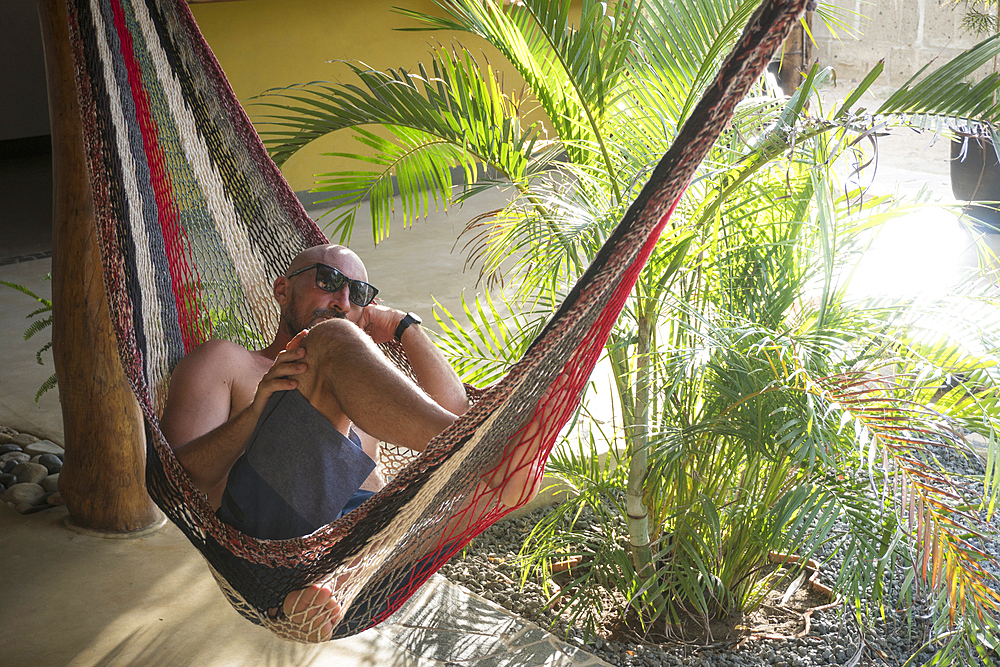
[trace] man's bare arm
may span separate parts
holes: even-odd
[[[401,341],[419,386],[431,396],[439,405],[457,415],[463,414],[468,410],[469,404],[464,386],[457,374],[430,338],[425,330],[419,325],[411,325],[402,334]]]
[[[303,372],[305,365],[300,360],[305,352],[297,347],[302,338],[302,334],[291,341],[288,351],[282,352],[257,386],[257,390],[250,405],[230,416],[233,411],[234,382],[241,381],[240,373],[249,373],[253,383],[253,371],[247,362],[249,352],[228,341],[209,341],[192,352],[179,363],[172,374],[167,403],[161,422],[163,432],[185,470],[197,487],[207,494],[213,506],[218,506],[231,467],[243,452],[269,396],[276,391],[296,388],[298,382],[289,376]]]
[[[414,324],[403,331],[401,342],[418,384],[437,404],[456,415],[464,414],[468,409],[469,405],[464,386],[456,373],[430,338],[426,331],[420,325]],[[367,307],[359,325],[378,343],[387,342],[394,337],[395,330],[403,315],[400,311],[382,306],[374,305]]]

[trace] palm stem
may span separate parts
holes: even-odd
[[[644,500],[644,486],[648,472],[647,465],[650,389],[649,377],[650,371],[650,352],[654,326],[653,315],[640,298],[637,305],[638,329],[635,359],[634,410],[631,424],[626,424],[625,431],[629,440],[628,447],[629,470],[626,495],[629,534],[633,562],[637,572],[648,588],[655,575],[651,544],[648,509]]]

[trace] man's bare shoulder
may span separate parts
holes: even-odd
[[[210,340],[196,347],[179,362],[172,373],[166,404],[161,420],[161,427],[168,441],[175,445],[182,444],[221,424],[252,401],[254,389],[271,362],[235,343],[225,340]]]
[[[257,360],[260,356],[238,344],[228,340],[220,339],[213,339],[203,343],[195,348],[182,359],[175,368],[174,373],[192,371],[207,367],[222,366],[217,370],[234,370],[233,366],[255,365],[260,364]]]

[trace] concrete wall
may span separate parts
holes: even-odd
[[[962,31],[961,23],[963,4],[944,4],[939,0],[829,0],[825,4],[835,8],[836,16],[848,27],[827,28],[817,11],[813,20],[813,31],[817,44],[814,54],[822,65],[832,65],[837,71],[839,82],[860,81],[881,58],[885,60],[885,70],[877,85],[901,86],[927,62],[936,61],[932,69],[983,39]]]
[[[405,68],[410,72],[418,72],[418,63],[430,63],[429,51],[438,43],[448,45],[454,37],[472,50],[480,64],[503,62],[501,56],[483,40],[465,33],[455,35],[445,32],[400,32],[394,28],[419,25],[414,21],[391,11],[394,6],[430,13],[440,13],[439,9],[430,0],[365,0],[243,0],[236,2],[191,5],[202,32],[251,118],[268,112],[251,104],[250,98],[272,88],[319,80],[356,83],[354,76],[345,64],[330,61],[343,60],[360,61],[377,70]],[[349,131],[317,141],[284,164],[283,174],[296,192],[313,187],[315,174],[346,168],[359,168],[349,161],[321,156],[325,152],[359,152],[363,147],[352,139]],[[516,73],[506,72],[505,84],[506,90],[519,90],[523,83]]]
[[[418,62],[428,62],[428,52],[435,40],[446,44],[454,38],[473,48],[478,57],[481,52],[493,64],[504,62],[487,44],[468,34],[401,32],[392,29],[415,23],[390,11],[394,5],[434,13],[440,11],[428,0],[376,0],[360,3],[349,0],[243,0],[236,2],[191,5],[200,26],[240,99],[245,101],[269,88],[316,80],[350,81],[352,76],[344,65],[327,61],[342,59],[360,60],[377,69],[404,67],[416,72]],[[942,63],[980,40],[961,30],[961,5],[944,5],[938,0],[831,0],[828,5],[846,27],[828,28],[817,11],[813,25],[817,46],[813,54],[824,65],[834,65],[841,85],[860,80],[882,58],[886,67],[878,86],[899,86],[932,59]],[[329,137],[302,151],[284,166],[284,174],[297,192],[312,188],[316,174],[343,168],[355,168],[346,161],[322,156],[324,152],[355,151],[359,146],[345,132],[338,137]],[[506,86],[510,91],[522,85],[516,74],[505,72]],[[263,112],[248,105],[250,117]]]
[[[445,43],[451,38],[445,34],[395,32],[391,29],[411,23],[390,10],[396,4],[419,10],[435,11],[430,0],[370,0],[364,3],[350,0],[243,0],[236,2],[192,5],[196,18],[240,99],[245,100],[269,88],[314,80],[349,80],[345,66],[326,62],[346,58],[362,60],[375,68],[406,67],[415,70],[435,39]],[[887,68],[879,85],[900,85],[922,65],[936,58],[943,62],[979,40],[961,32],[961,5],[942,5],[939,0],[831,0],[848,29],[835,28],[839,42],[817,14],[813,25],[818,44],[815,54],[822,64],[834,65],[842,82],[858,81],[882,57]],[[44,81],[44,69],[36,7],[31,0],[0,0],[0,141],[49,134]],[[325,141],[288,162],[284,173],[297,191],[311,188],[314,174],[334,169],[334,163],[319,153],[355,148],[353,140]],[[458,37],[495,64],[502,60],[486,45],[466,34]],[[520,82],[508,72],[507,89],[519,88]],[[863,32],[860,39],[849,34]]]

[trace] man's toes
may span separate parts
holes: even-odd
[[[320,642],[329,640],[332,636],[336,624],[342,617],[343,613],[340,604],[334,597],[329,587],[314,585],[298,591],[294,592],[287,597],[283,606],[285,614],[291,622],[299,626],[304,635],[304,640],[312,642]]]
[[[283,606],[283,610],[286,616],[295,621],[294,616],[303,614],[312,609],[318,610],[323,608],[328,602],[332,600],[332,591],[328,588],[323,586],[313,585],[289,594],[286,598]]]
[[[314,585],[287,595],[283,608],[284,613],[292,622],[302,624],[327,619],[339,620],[341,609],[339,602],[335,599],[329,587]]]

